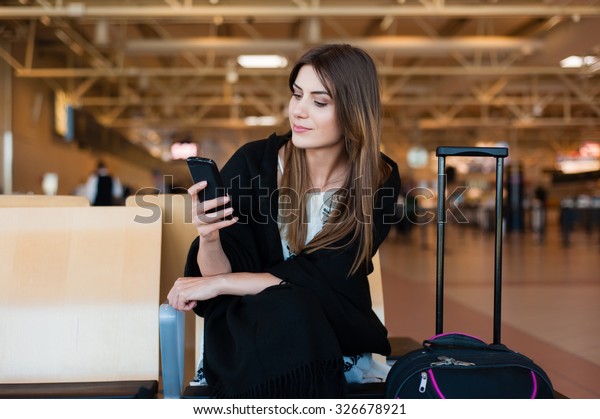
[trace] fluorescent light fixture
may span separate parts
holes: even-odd
[[[171,159],[176,160],[184,160],[190,157],[197,156],[198,150],[198,146],[196,143],[186,142],[176,142],[171,145],[170,150],[171,155]]]
[[[249,116],[244,118],[244,123],[249,126],[272,126],[277,124],[277,118],[274,116]]]
[[[236,59],[239,65],[245,68],[283,68],[287,66],[288,62],[286,58],[282,56],[278,55],[241,55]]]
[[[595,56],[570,56],[560,61],[560,66],[563,68],[575,68],[588,67],[593,65],[599,61],[599,58]]]

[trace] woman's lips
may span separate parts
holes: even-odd
[[[310,129],[306,127],[299,125],[294,124],[292,128],[292,130],[296,133],[303,133],[309,131]]]

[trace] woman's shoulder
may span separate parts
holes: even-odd
[[[382,159],[384,164],[388,165],[388,173],[387,177],[384,181],[382,186],[388,187],[392,187],[396,189],[400,189],[400,176],[398,166],[396,162],[392,159],[383,153],[380,153]]]
[[[224,170],[232,176],[247,171],[251,176],[268,173],[276,169],[277,159],[277,153],[279,149],[288,139],[285,135],[278,135],[273,132],[268,138],[250,141],[239,147],[226,164]]]
[[[250,156],[264,157],[264,153],[272,153],[277,151],[290,137],[286,135],[279,135],[273,132],[270,136],[264,139],[250,141],[241,146],[236,153],[241,153]]]

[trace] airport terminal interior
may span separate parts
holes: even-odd
[[[379,251],[386,324],[390,337],[407,337],[419,343],[435,333],[437,146],[508,147],[504,161],[502,342],[543,366],[559,393],[573,399],[600,399],[600,0],[8,0],[0,2],[0,215],[1,281],[0,331],[0,396],[5,385],[88,381],[158,380],[158,398],[163,394],[158,338],[158,308],[182,266],[193,231],[180,201],[192,183],[185,160],[189,156],[210,157],[220,168],[240,145],[288,130],[289,72],[296,59],[311,46],[327,43],[347,43],[365,49],[378,67],[383,113],[382,151],[397,163],[403,183],[393,227]],[[446,230],[445,331],[461,331],[492,340],[495,160],[481,157],[449,157],[446,161],[450,210]],[[88,192],[89,179],[101,161],[120,186],[112,206],[89,216],[94,203]],[[83,330],[84,325],[95,327],[117,342],[88,375],[83,374],[103,343]],[[155,195],[172,197],[157,220],[137,204]],[[111,315],[97,321],[82,301],[103,310],[102,303],[111,307]],[[194,374],[194,348],[186,347],[186,381]],[[85,260],[93,263],[102,256],[115,260],[86,272]],[[69,348],[57,342],[75,337],[88,344]],[[127,346],[151,347],[142,358],[128,352]],[[112,319],[123,324],[113,334],[100,322]],[[81,272],[92,297],[71,280]],[[142,296],[136,293],[144,278],[155,277]],[[129,248],[141,242],[148,253],[145,259]],[[194,341],[193,317],[186,316],[186,332]],[[87,314],[73,322],[65,319],[79,308]],[[35,344],[41,337],[52,344],[46,353]],[[114,295],[98,284],[108,274]],[[108,246],[99,255],[88,239]],[[47,267],[33,266],[30,257],[40,257]],[[53,197],[59,200],[34,202],[26,197]],[[131,334],[142,329],[148,332],[138,340]],[[132,216],[150,221],[131,225]],[[66,325],[56,329],[55,318]],[[97,223],[108,223],[104,232]]]

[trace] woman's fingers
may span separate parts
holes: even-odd
[[[200,212],[206,215],[210,215],[214,214],[214,210],[227,204],[230,200],[229,196],[224,196],[198,203],[198,208]]]
[[[185,311],[193,309],[197,304],[197,300],[205,300],[215,297],[216,295],[213,277],[182,277],[177,279],[168,294],[167,299],[170,305],[174,307],[175,309]]]
[[[198,217],[201,222],[206,224],[210,224],[218,222],[229,216],[233,214],[233,207],[228,207],[214,212],[210,212],[201,214],[198,214]]]
[[[188,193],[192,196],[192,214],[196,215],[201,223],[213,223],[227,216],[232,214],[233,210],[229,208],[223,210],[215,211],[214,210],[230,202],[230,197],[226,195],[202,202],[200,202],[197,195],[201,191],[206,188],[207,184],[204,180],[193,185],[188,189]]]
[[[193,197],[196,198],[197,194],[202,190],[206,188],[207,184],[207,182],[206,181],[202,181],[193,185],[188,189],[188,193]]]
[[[197,230],[199,235],[204,240],[212,241],[218,238],[218,230],[229,226],[237,222],[237,218],[230,216],[234,213],[232,207],[223,208],[226,204],[230,202],[230,197],[226,195],[202,202],[198,200],[198,193],[207,187],[207,182],[202,181],[192,185],[188,191],[192,198],[192,222]]]
[[[186,292],[189,287],[192,278],[178,278],[169,292],[167,298],[170,305],[176,309],[186,311],[194,308],[197,303],[196,301],[186,298]]]
[[[221,229],[229,226],[235,224],[238,220],[237,216],[233,218],[210,224],[206,224],[199,228],[198,229],[199,235],[205,238],[212,235],[212,234]]]

